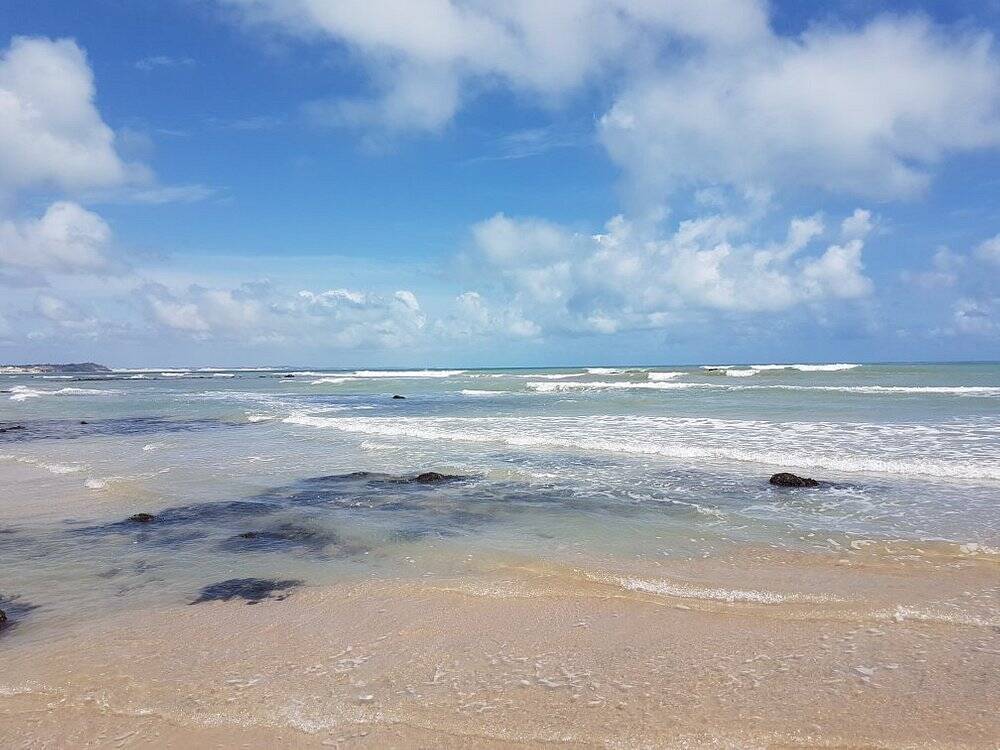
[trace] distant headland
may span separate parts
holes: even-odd
[[[91,362],[84,363],[57,363],[35,364],[0,364],[0,374],[49,374],[82,373],[90,374],[103,373],[112,373],[111,369],[103,365]]]

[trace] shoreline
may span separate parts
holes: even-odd
[[[296,588],[283,600],[266,599],[252,607],[240,600],[163,606],[113,615],[55,639],[14,638],[4,643],[6,667],[0,690],[0,735],[10,741],[121,738],[122,746],[222,742],[263,748],[276,741],[303,746],[419,745],[508,747],[552,743],[567,747],[870,747],[988,747],[1000,730],[990,697],[996,694],[1000,623],[993,618],[976,625],[851,615],[858,602],[934,593],[936,599],[994,592],[997,566],[989,560],[915,570],[906,565],[848,570],[830,558],[799,555],[741,564],[738,560],[676,561],[669,566],[670,581],[707,581],[706,572],[741,571],[743,580],[770,578],[768,589],[788,591],[791,580],[825,593],[826,602],[790,598],[767,602],[631,590],[563,568],[513,560],[479,574],[430,581],[384,580]]]

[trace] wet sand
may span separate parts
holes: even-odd
[[[288,589],[285,600],[172,603],[78,623],[63,634],[32,637],[27,630],[3,634],[0,680],[0,741],[11,747],[259,747],[288,746],[429,747],[996,747],[1000,733],[1000,622],[996,615],[998,567],[994,559],[926,555],[915,561],[905,551],[863,550],[844,555],[777,555],[771,552],[664,563],[627,577],[518,559],[481,560],[466,575],[422,580],[384,579]]]

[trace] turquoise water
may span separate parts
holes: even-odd
[[[731,544],[831,552],[868,539],[950,544],[970,554],[995,555],[1000,544],[1000,364],[825,365],[424,371],[188,370],[118,371],[108,376],[0,376],[0,427],[23,427],[0,433],[0,473],[5,487],[0,500],[0,595],[17,595],[51,616],[163,598],[191,599],[200,587],[231,576],[289,576],[311,582],[370,575],[444,575],[463,570],[479,554],[509,555],[622,570],[662,558],[710,555]],[[785,469],[823,481],[819,488],[791,490],[769,486],[768,475]],[[425,470],[462,477],[439,485],[408,481]],[[148,527],[123,521],[139,511],[158,515]]]

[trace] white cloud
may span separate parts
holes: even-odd
[[[196,61],[189,57],[175,57],[164,55],[154,55],[139,59],[135,64],[136,69],[147,72],[160,68],[192,67],[196,65]]]
[[[93,76],[83,51],[73,40],[16,37],[0,57],[0,192],[35,186],[54,187],[69,191],[116,186],[148,175],[142,166],[124,163],[115,150],[115,134],[103,120],[94,103],[95,89]]]
[[[112,264],[108,252],[112,231],[100,216],[83,208],[75,203],[62,201],[52,204],[40,218],[20,222],[9,220],[0,222],[0,268],[7,266],[25,269],[70,273],[90,273],[108,270]]]
[[[953,323],[955,331],[959,333],[988,336],[1000,333],[1000,298],[962,298],[955,303],[953,313]]]
[[[43,319],[58,328],[69,332],[93,336],[99,332],[99,324],[98,320],[84,311],[81,307],[49,294],[41,294],[36,298],[34,308],[36,313]]]
[[[805,186],[876,197],[902,197],[920,192],[928,183],[931,167],[950,152],[1000,145],[1000,69],[988,34],[951,33],[918,18],[883,17],[859,29],[814,27],[797,40],[768,35],[735,56],[697,53],[683,64],[651,73],[633,82],[601,121],[601,136],[609,152],[648,199],[657,199],[678,186],[710,184]]]
[[[639,199],[653,206],[678,187],[727,184],[740,186],[806,186],[882,198],[914,195],[926,187],[934,165],[950,153],[1000,145],[1000,69],[989,34],[944,28],[920,16],[882,16],[858,28],[816,23],[797,38],[781,36],[772,29],[763,0],[716,0],[694,3],[683,0],[589,0],[493,3],[476,0],[341,0],[220,0],[247,20],[312,40],[325,40],[350,52],[369,72],[376,96],[368,100],[320,102],[309,109],[317,119],[397,130],[438,130],[450,121],[465,99],[485,87],[499,86],[530,95],[545,106],[559,105],[568,96],[596,83],[615,91],[613,104],[600,121],[600,136],[613,159],[624,169]]]
[[[853,239],[808,252],[825,228],[819,216],[791,220],[784,240],[761,245],[742,240],[751,226],[739,216],[716,214],[681,222],[671,235],[662,236],[616,216],[601,235],[586,236],[538,219],[516,220],[500,214],[473,227],[474,248],[503,288],[520,319],[530,318],[529,326],[551,329],[603,333],[639,328],[660,328],[676,324],[687,311],[718,311],[742,313],[779,312],[800,305],[866,297],[873,285],[864,273],[861,254],[868,226],[865,212],[856,212],[841,229]],[[487,318],[485,302],[478,296],[464,300],[469,321]]]
[[[932,259],[932,264],[929,270],[920,272],[902,271],[901,278],[905,281],[927,289],[954,287],[959,280],[961,272],[966,266],[966,257],[955,253],[946,247],[942,247],[937,249]]]
[[[534,338],[542,333],[540,326],[524,317],[523,312],[510,305],[502,305],[497,309],[491,308],[487,301],[477,292],[468,291],[459,295],[455,300],[455,312],[445,319],[437,321],[436,332],[445,339],[465,339],[488,336],[492,337],[498,335],[515,338]]]
[[[975,251],[976,256],[983,261],[1000,266],[1000,233],[984,241],[978,245]]]
[[[411,344],[421,335],[427,321],[414,294],[406,290],[397,291],[392,297],[341,289],[316,293],[306,290],[300,291],[294,300],[281,306],[284,313],[306,324],[317,339],[342,348],[395,348]]]
[[[379,95],[371,100],[326,103],[312,111],[318,117],[359,124],[378,123],[391,129],[437,130],[446,124],[460,107],[465,89],[501,85],[549,98],[558,98],[607,73],[630,65],[635,59],[654,56],[656,42],[666,37],[725,47],[742,44],[766,30],[766,17],[761,2],[742,0],[706,0],[699,3],[638,0],[573,0],[569,2],[483,2],[479,0],[367,0],[344,0],[334,3],[317,0],[221,0],[251,22],[266,24],[310,39],[326,39],[348,48],[369,70]]]
[[[335,289],[319,292],[304,290],[292,295],[279,292],[267,284],[245,284],[233,289],[211,288],[195,285],[179,290],[171,290],[162,285],[150,285],[141,291],[150,319],[161,327],[202,339],[283,342],[293,344],[320,344],[343,348],[393,348],[411,343],[419,337],[425,325],[425,317],[418,300],[411,291],[401,290],[388,297],[349,289]]]

